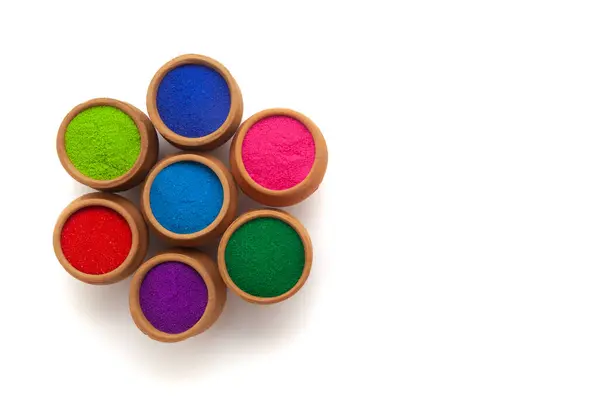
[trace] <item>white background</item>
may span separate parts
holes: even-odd
[[[511,0],[497,1],[280,1],[103,2],[5,1],[0,7],[0,94],[3,137],[1,223],[3,257],[0,278],[0,398],[122,399],[185,398],[305,399],[361,397],[372,399],[599,399],[600,390],[600,4],[596,1]],[[89,287],[69,277],[54,258],[51,236],[56,217],[69,202],[87,190],[63,172],[55,152],[55,136],[61,120],[73,106],[90,98],[106,96],[128,101],[145,111],[146,88],[157,69],[172,57],[189,52],[206,54],[224,63],[238,81],[244,97],[244,118],[267,107],[290,107],[309,115],[321,128],[329,146],[330,164],[321,189],[305,203],[290,209],[309,228],[315,247],[314,269],[305,287],[289,301],[270,307],[252,306],[231,295],[220,321],[206,333],[180,344],[163,344],[149,340],[132,324],[127,305],[128,281],[109,287]],[[161,142],[163,155],[175,151]],[[216,153],[225,157],[228,145]]]

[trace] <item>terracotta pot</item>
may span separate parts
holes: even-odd
[[[149,175],[142,189],[141,204],[142,213],[151,228],[159,237],[175,246],[194,247],[208,243],[218,238],[235,218],[238,200],[238,194],[233,178],[222,162],[211,156],[192,153],[182,153],[170,156],[159,161]],[[185,234],[173,232],[164,227],[157,219],[153,213],[150,203],[150,193],[154,180],[162,170],[171,165],[182,161],[192,161],[209,167],[217,176],[222,184],[223,192],[223,203],[220,212],[210,225],[199,231]]]
[[[142,332],[153,339],[164,342],[177,342],[199,334],[207,329],[219,318],[226,301],[226,288],[213,261],[206,255],[196,250],[188,249],[171,249],[147,260],[135,273],[131,282],[129,300],[131,314],[135,323]],[[208,293],[208,302],[202,316],[191,328],[179,333],[167,333],[156,328],[146,317],[140,305],[140,289],[147,274],[156,266],[168,262],[177,262],[185,264],[197,271],[205,282]]]
[[[147,109],[151,120],[161,135],[169,142],[179,148],[186,150],[211,150],[227,142],[233,135],[241,122],[243,111],[243,104],[241,92],[235,80],[229,71],[220,63],[208,57],[194,54],[180,56],[163,65],[154,76],[149,86],[147,94]],[[157,104],[157,94],[162,81],[169,72],[184,65],[199,65],[208,67],[217,72],[223,77],[229,89],[230,99],[230,110],[224,122],[213,132],[199,137],[188,137],[171,129],[163,120],[160,115]]]
[[[312,264],[313,253],[311,241],[308,233],[301,223],[295,218],[289,214],[280,210],[264,209],[246,212],[236,219],[226,231],[221,239],[218,249],[218,263],[219,271],[226,285],[235,293],[245,300],[253,303],[266,304],[278,303],[287,299],[298,292],[305,283],[310,273]],[[235,232],[246,223],[259,218],[274,218],[282,221],[294,229],[301,241],[304,249],[304,264],[302,272],[299,278],[292,288],[286,292],[273,297],[262,297],[251,294],[241,289],[231,277],[228,270],[226,259],[226,249],[230,239]],[[249,246],[246,251],[251,251]],[[252,253],[247,255],[252,258]]]
[[[59,129],[57,137],[57,151],[61,163],[70,176],[79,182],[94,189],[113,192],[127,190],[136,186],[142,182],[158,158],[158,140],[156,132],[151,122],[143,112],[131,105],[118,100],[107,98],[96,98],[88,101],[77,106],[70,111],[64,119]],[[85,175],[74,166],[67,154],[65,143],[65,134],[70,123],[77,115],[86,110],[97,106],[107,106],[116,108],[128,115],[134,121],[140,136],[140,153],[135,163],[127,172],[120,176],[109,180],[98,180]]]
[[[120,196],[107,193],[92,193],[81,196],[66,207],[59,217],[54,230],[53,243],[55,254],[61,264],[69,274],[81,281],[92,284],[109,284],[117,282],[127,277],[134,272],[144,259],[148,246],[148,231],[142,216],[135,206],[128,200]],[[131,250],[121,265],[107,273],[98,275],[85,273],[74,267],[64,254],[61,242],[61,235],[65,224],[73,214],[88,207],[94,206],[103,207],[113,210],[125,219],[131,231]]]
[[[254,200],[267,206],[282,207],[294,205],[304,200],[317,190],[324,177],[328,161],[328,153],[325,139],[316,125],[304,115],[292,110],[279,108],[265,110],[253,115],[242,124],[234,138],[230,150],[230,163],[233,176],[243,192]],[[243,151],[244,141],[248,131],[257,123],[266,118],[279,116],[287,117],[298,121],[308,129],[314,141],[314,161],[310,170],[305,178],[294,186],[281,190],[273,190],[262,185],[252,178],[244,163]],[[276,168],[286,168],[285,164],[274,162],[269,173],[279,173],[284,176],[287,171],[277,171]],[[271,143],[266,143],[260,147],[269,152],[276,147]],[[270,165],[268,161],[274,160],[265,160],[265,165]],[[288,145],[294,147],[293,142]]]

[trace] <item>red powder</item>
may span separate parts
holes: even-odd
[[[271,116],[260,120],[250,127],[245,136],[242,145],[242,160],[246,170],[252,179],[261,186],[274,190],[284,190],[295,186],[303,181],[309,173],[314,163],[315,157],[315,144],[312,135],[305,125],[293,118],[285,116]]]
[[[90,206],[77,211],[68,218],[63,227],[61,234],[61,246],[63,254],[71,265],[82,272],[93,275],[99,275],[107,273],[115,269],[121,265],[128,255],[132,246],[132,234],[129,225],[122,215],[109,208],[98,206]]]

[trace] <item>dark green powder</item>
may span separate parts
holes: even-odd
[[[139,130],[131,117],[116,107],[106,106],[96,106],[84,110],[73,118],[67,127],[65,135],[65,147],[68,158],[77,170],[87,177],[98,180],[112,180],[125,174],[133,167],[141,152],[141,140]]]
[[[305,261],[304,247],[300,237],[296,231],[286,223],[277,218],[256,218],[239,227],[231,236],[225,250],[225,261],[229,275],[234,283],[242,290],[252,295],[260,297],[276,297],[289,291],[299,280],[303,272]]]

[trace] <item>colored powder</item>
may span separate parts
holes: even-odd
[[[75,268],[82,272],[92,275],[99,275],[107,273],[117,268],[125,261],[132,247],[132,233],[129,225],[122,215],[109,208],[100,206],[89,206],[81,209],[72,214],[63,225],[60,242],[63,254],[69,263]]]
[[[258,297],[276,297],[289,291],[298,281],[303,273],[305,262],[304,246],[298,233],[286,223],[278,219],[265,217],[253,219],[239,227],[230,237],[225,250],[225,261],[228,273],[234,283],[245,292]]]
[[[202,164],[191,161],[181,161],[170,165],[160,171],[153,181],[150,191],[150,206],[155,219],[166,229],[177,234],[188,234],[200,231],[212,223],[218,215],[223,205],[223,187],[219,178],[212,169]]]
[[[141,284],[139,294],[140,306],[147,320],[157,329],[163,332],[174,334],[185,332],[196,324],[204,313],[208,303],[208,290],[205,282],[199,273],[191,267],[183,263],[177,262],[165,262],[154,267],[147,273]]]
[[[293,118],[285,116],[272,116],[260,120],[250,127],[245,136],[242,145],[242,159],[247,172],[254,181],[267,189],[280,190],[291,188],[302,182],[308,175],[314,163],[315,157],[315,145],[313,136],[307,128],[299,121]]]
[[[135,123],[130,116],[115,107],[107,106],[96,106],[87,109],[75,116],[68,125],[65,134],[65,147],[68,158],[77,170],[87,177],[98,180],[112,180],[125,174],[134,166],[141,152],[141,140],[139,131]]]
[[[167,73],[163,78],[158,87],[156,98],[157,109],[160,117],[167,127],[177,134],[191,138],[203,137],[216,131],[225,121],[230,111],[231,103],[230,91],[226,81],[218,72],[209,67],[192,64],[177,67]]]

